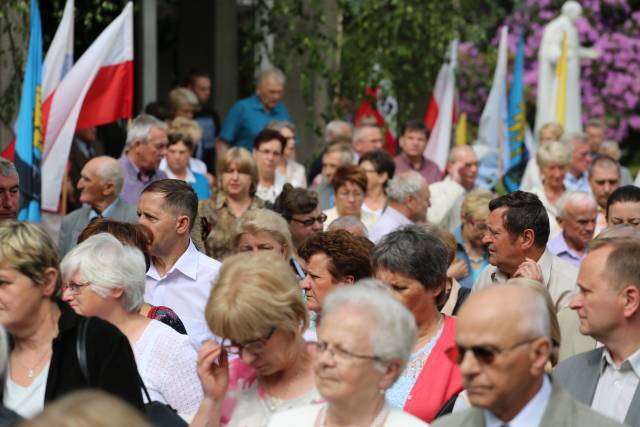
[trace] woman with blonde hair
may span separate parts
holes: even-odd
[[[258,181],[258,173],[256,164],[251,154],[244,148],[233,147],[226,151],[219,161],[218,172],[218,192],[215,197],[199,202],[198,215],[202,221],[202,238],[205,243],[206,254],[212,258],[220,260],[233,253],[233,247],[231,239],[236,219],[246,212],[263,208],[265,203],[255,195]]]
[[[191,426],[265,426],[274,413],[321,401],[314,382],[311,347],[303,340],[302,333],[308,325],[307,311],[294,275],[285,260],[272,253],[262,252],[255,254],[238,254],[227,258],[223,264],[205,310],[205,316],[208,324],[214,334],[223,338],[222,344],[208,341],[199,349],[198,370],[204,392],[204,399]],[[229,362],[228,354],[239,355]]]
[[[89,387],[101,389],[121,397],[142,411],[143,407],[134,355],[127,339],[116,327],[105,321],[96,318],[88,319],[75,313],[73,309],[57,298],[61,285],[56,245],[40,226],[26,222],[4,221],[0,226],[0,298],[2,308],[0,312],[0,323],[5,327],[11,338],[12,346],[9,358],[9,367],[0,391],[3,404],[24,417],[31,417],[42,410],[45,404],[63,395],[75,390]],[[87,376],[81,369],[76,346],[80,333],[86,334]],[[78,283],[66,283],[63,290],[85,286]]]
[[[549,217],[550,229],[550,237],[552,237],[561,230],[556,218],[557,214],[557,202],[566,191],[564,181],[572,156],[571,148],[567,143],[556,141],[550,141],[538,149],[536,157],[540,170],[542,178],[542,186],[534,188],[530,191],[538,196],[545,208]]]
[[[291,239],[291,235],[287,224],[284,218],[275,212],[265,209],[249,211],[237,220],[232,241],[236,253],[244,252],[267,251],[272,251],[281,255],[286,260],[291,260],[293,245]]]

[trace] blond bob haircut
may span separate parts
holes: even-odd
[[[15,269],[39,285],[44,285],[46,281],[46,269],[53,268],[59,270],[59,259],[57,246],[41,226],[31,223],[8,220],[0,223],[0,266]],[[60,279],[59,274],[56,285],[56,292],[52,296],[53,300],[60,287]]]
[[[238,172],[250,175],[251,179],[251,184],[249,192],[250,196],[254,196],[257,189],[258,177],[258,169],[251,153],[246,149],[238,147],[234,147],[227,150],[219,161],[218,166],[218,188],[222,189],[222,174],[228,172],[234,166],[237,168]]]
[[[567,166],[571,161],[572,154],[570,145],[557,141],[550,141],[539,147],[536,156],[537,162],[540,168],[554,165]]]
[[[538,139],[540,139],[540,135],[544,132],[548,132],[552,134],[555,140],[560,140],[564,132],[564,128],[560,123],[554,122],[550,122],[541,126],[538,131]]]
[[[219,273],[218,279],[212,290],[205,309],[205,317],[209,327],[215,335],[241,343],[266,335],[271,327],[288,332],[293,336],[301,334],[308,327],[308,313],[301,292],[291,266],[281,257],[270,252],[260,252],[256,253],[242,253],[231,256],[225,259]]]
[[[171,90],[168,96],[169,102],[174,109],[177,109],[185,107],[189,107],[194,111],[198,111],[200,108],[199,102],[194,92],[187,88],[179,87]]]
[[[181,134],[190,139],[194,144],[194,145],[200,143],[202,136],[202,130],[196,121],[185,117],[177,117],[172,120],[167,131],[168,134]]]
[[[279,244],[285,248],[284,256],[287,260],[291,258],[293,245],[290,231],[286,220],[280,215],[268,209],[249,210],[239,218],[236,224],[232,238],[232,244],[237,252],[239,244],[242,235],[247,234],[256,235],[261,232],[267,233],[273,237]]]
[[[131,427],[152,427],[135,408],[111,394],[97,390],[83,390],[69,393],[52,403],[46,405],[44,411],[34,418],[23,422],[19,426],[28,427],[117,427],[125,425]]]
[[[461,213],[462,217],[477,220],[486,220],[488,217],[490,212],[489,208],[489,204],[496,196],[488,190],[480,189],[479,190],[475,190],[467,194],[464,198],[461,207]]]

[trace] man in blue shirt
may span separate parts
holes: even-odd
[[[282,102],[285,80],[284,74],[277,67],[261,72],[257,79],[256,94],[235,103],[227,115],[216,143],[217,158],[221,158],[226,149],[233,146],[245,148],[251,152],[255,136],[271,121],[292,121],[288,111]]]

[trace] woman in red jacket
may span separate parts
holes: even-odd
[[[447,358],[445,351],[454,344],[455,332],[455,318],[441,314],[437,308],[442,299],[446,299],[445,288],[448,263],[448,252],[446,246],[435,234],[426,232],[421,226],[410,226],[388,234],[374,249],[372,258],[376,277],[388,286],[396,298],[406,306],[414,315],[418,332],[418,339],[405,369],[393,386],[385,392],[387,399],[392,406],[401,408],[430,424],[446,404],[462,390],[462,381],[458,367]]]

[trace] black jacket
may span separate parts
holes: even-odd
[[[57,301],[61,314],[58,324],[59,334],[53,341],[53,350],[45,392],[45,404],[59,397],[75,390],[86,388],[95,388],[115,395],[144,412],[138,373],[133,352],[127,338],[113,325],[98,318],[92,318],[88,326],[86,338],[86,348],[89,377],[91,384],[87,383],[81,371],[77,356],[76,344],[79,316],[65,302]]]

